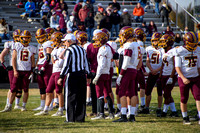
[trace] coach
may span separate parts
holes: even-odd
[[[63,67],[60,74],[60,78],[58,80],[58,85],[62,85],[62,83],[66,74],[65,90],[66,88],[65,94],[66,98],[65,98],[66,118],[66,122],[84,122],[85,120],[86,106],[86,75],[87,71],[89,74],[88,61],[87,63],[86,53],[84,49],[76,44],[76,39],[74,35],[72,34],[67,34],[63,40],[62,38],[62,40],[68,48],[66,49],[64,62]]]

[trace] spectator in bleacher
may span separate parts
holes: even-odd
[[[79,13],[79,11],[82,7],[83,0],[79,0],[79,1],[80,2],[75,5],[72,13],[75,18],[75,20],[80,21],[78,13]]]
[[[80,9],[78,14],[80,19],[81,24],[79,25],[84,25],[84,22],[88,14],[89,10],[87,7],[86,3],[83,2],[82,4],[82,8]]]
[[[48,16],[48,15],[50,11],[50,7],[48,6],[48,2],[46,0],[45,2],[42,6],[40,12],[41,19],[43,16],[44,15]]]
[[[130,14],[129,14],[127,9],[125,9],[127,8],[123,9],[123,14],[121,16],[121,22],[120,23],[121,27],[127,26],[131,26],[132,25],[131,21],[132,23],[131,16]]]
[[[68,13],[68,6],[66,2],[63,1],[65,0],[60,0],[60,5],[62,10],[65,11],[66,11],[67,15]]]
[[[142,28],[146,35],[148,36],[149,32],[148,26],[146,25],[146,21],[142,22],[142,24],[138,27]]]
[[[181,35],[178,33],[176,33],[174,41],[176,43],[180,43],[182,39],[181,40]]]
[[[56,31],[59,32],[61,32],[60,26],[58,24],[56,27]]]
[[[189,31],[187,26],[186,25],[184,32],[184,34],[188,33]]]
[[[112,26],[111,33],[111,37],[113,37],[113,33],[115,29],[115,34],[116,32],[115,36],[118,37],[119,28],[121,27],[119,27],[120,21],[120,16],[118,12],[118,9],[116,8],[114,8],[113,11],[110,16]]]
[[[166,18],[167,25],[169,25],[169,21],[168,16],[169,18],[169,14],[172,10],[171,7],[166,4],[166,2],[163,2],[162,6],[159,12],[162,18],[162,27],[164,27],[164,18]]]
[[[146,13],[146,9],[145,8],[147,4],[147,0],[139,0],[139,2],[143,8]]]
[[[56,8],[55,6],[53,10],[56,12],[57,16],[58,15],[62,14],[62,9],[60,5],[60,3],[56,3]]]
[[[93,2],[92,4],[90,0],[86,0],[87,7],[89,10],[90,13],[91,11],[94,15],[94,11]]]
[[[134,18],[136,22],[143,22],[143,18],[144,12],[143,6],[142,8],[140,3],[137,3],[137,4],[133,11]]]
[[[97,12],[94,18],[95,22],[96,20],[97,25],[97,29],[99,29],[100,25],[100,23],[103,18],[104,17],[103,12]]]
[[[109,17],[113,11],[113,5],[111,4],[107,6],[109,7],[106,8],[106,11],[108,15]]]
[[[18,8],[24,8],[26,1],[27,0],[20,0],[20,1],[17,5]]]
[[[73,28],[74,20],[74,16],[70,16],[68,21],[67,24],[67,29],[72,29]]]
[[[155,13],[156,11],[157,15],[160,15],[159,10],[159,2],[160,4],[161,0],[154,0],[155,2]]]
[[[105,28],[110,31],[111,31],[112,25],[110,19],[110,15],[107,14],[107,12],[104,12],[103,15],[103,17],[101,21],[100,22],[99,29]]]
[[[47,17],[48,16],[44,15],[43,14],[41,24],[43,27],[45,29],[49,27],[49,23],[48,22]]]
[[[112,5],[113,9],[116,8],[117,8],[118,11],[120,11],[121,7],[119,3],[118,4],[117,0],[112,0],[114,1],[110,3],[107,5]]]
[[[55,28],[56,30],[56,28],[59,24],[59,16],[54,12],[52,16],[50,18],[50,26],[51,28]]]
[[[29,17],[34,17],[35,15],[35,3],[31,1],[33,0],[28,0],[25,5],[25,10],[26,14],[29,14]]]
[[[51,0],[50,5],[50,9],[51,9],[55,8],[56,4],[56,1],[55,0]]]
[[[166,30],[162,32],[164,34],[162,35],[166,34],[173,35],[171,36],[175,37],[175,35],[171,29],[172,28],[168,25]]]
[[[66,24],[64,19],[64,15],[62,13],[60,16],[59,22],[60,30],[64,35],[66,32]]]
[[[0,37],[2,40],[6,39],[4,40],[9,40],[10,36],[8,32],[8,26],[4,18],[3,17],[0,21]]]
[[[150,21],[148,28],[149,32],[148,36],[151,37],[154,32],[157,32],[157,27],[154,22],[155,21]]]
[[[69,19],[69,17],[66,11],[64,10],[63,9],[62,14],[64,17],[65,23],[67,23]]]
[[[77,21],[74,21],[72,28],[72,30],[73,32],[77,30],[78,30],[78,26]]]
[[[89,11],[88,16],[85,20],[85,25],[88,36],[88,41],[90,42],[92,39],[93,35],[94,23],[95,25],[94,20],[93,14],[94,13],[90,12]]]
[[[98,3],[97,6],[98,10],[96,11],[100,12],[104,12],[104,9],[102,4],[100,3]]]

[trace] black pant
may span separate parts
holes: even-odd
[[[162,19],[162,23],[164,23],[164,19],[166,16],[167,25],[169,25],[168,15],[164,16],[163,14]]]
[[[92,73],[91,81],[90,86],[91,91],[92,105],[92,113],[97,113],[97,98],[96,93],[95,84],[92,83],[92,82],[96,75],[96,73]]]
[[[71,73],[67,76],[65,87],[66,85],[66,99],[65,103],[67,106],[66,110],[67,112],[67,118],[68,122],[83,122],[85,121],[86,105],[86,77],[85,72],[81,71],[77,72]]]

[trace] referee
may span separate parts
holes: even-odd
[[[58,85],[62,85],[62,83],[66,75],[65,90],[66,88],[65,94],[66,98],[65,98],[66,118],[66,122],[83,122],[85,121],[86,107],[86,73],[89,73],[88,62],[87,63],[86,53],[84,49],[76,44],[76,39],[74,35],[72,34],[67,34],[64,39],[61,40],[65,42],[64,43],[68,48],[66,49],[64,62],[63,67],[60,74],[60,78],[58,80]]]

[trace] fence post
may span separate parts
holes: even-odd
[[[188,27],[188,16],[186,11],[185,14],[185,27]]]
[[[176,28],[178,25],[178,3],[176,1]]]

